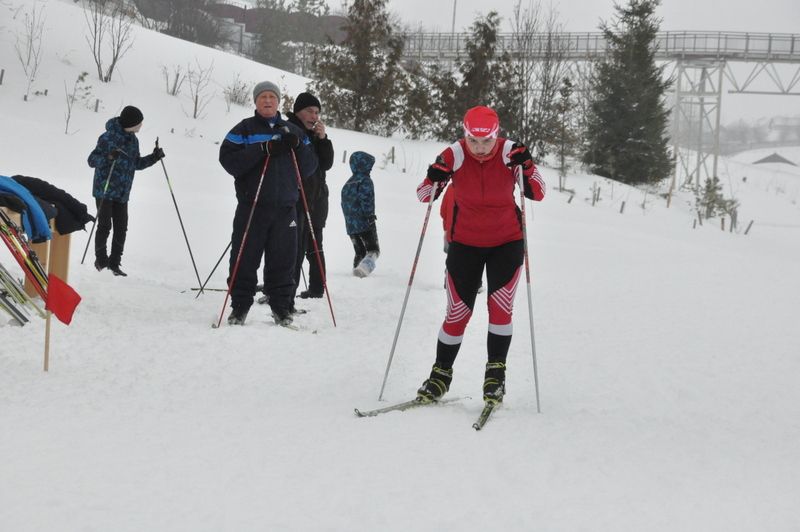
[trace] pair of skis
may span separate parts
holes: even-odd
[[[424,406],[440,405],[458,401],[462,398],[456,397],[454,398],[447,398],[437,401],[423,401],[418,398],[408,401],[373,410],[362,411],[356,408],[354,413],[359,417],[372,417],[390,412],[400,411],[404,411]],[[476,430],[481,430],[490,418],[499,403],[486,402],[482,412],[472,426]]]

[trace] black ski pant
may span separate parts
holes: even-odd
[[[277,309],[287,311],[292,307],[295,287],[294,278],[294,268],[297,245],[297,223],[295,206],[279,207],[269,207],[257,205],[253,217],[242,254],[239,267],[231,292],[231,307],[247,309],[252,305],[257,283],[257,273],[263,256],[265,260],[264,293],[269,296],[269,303],[273,310]],[[248,202],[240,202],[237,206],[233,224],[231,252],[229,264],[229,282],[232,275],[252,204]]]
[[[95,239],[95,255],[99,265],[115,268],[120,266],[125,243],[128,223],[128,207],[127,202],[121,202],[105,199],[96,199],[97,213],[97,229]],[[110,257],[107,253],[107,239],[113,230]]]
[[[310,229],[305,218],[305,211],[301,203],[298,206],[298,215],[303,217],[303,228],[301,242],[298,251],[298,256],[296,266],[296,277],[298,286],[304,262],[307,258],[309,264],[308,291],[319,295],[324,292],[323,275],[320,270]],[[323,230],[327,220],[329,203],[328,198],[329,194],[327,184],[323,184],[318,196],[310,207],[311,211],[311,220],[323,270],[324,272],[326,267],[323,245]]]
[[[305,259],[309,260],[309,276],[307,289],[313,293],[322,294],[324,290],[322,274],[317,263],[316,254],[308,223],[305,209],[301,198],[296,205],[297,213],[298,243],[294,277],[296,292],[299,287]],[[311,219],[323,269],[326,268],[323,246],[323,231],[328,215],[328,187],[324,184],[319,196],[311,207]],[[266,296],[266,288],[261,290]]]
[[[356,268],[364,257],[369,253],[380,254],[380,249],[377,232],[376,224],[373,222],[369,229],[361,233],[350,235],[351,241],[354,247],[355,254],[354,259],[353,268]]]

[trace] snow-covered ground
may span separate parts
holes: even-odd
[[[431,219],[385,393],[385,404],[377,401],[425,212],[414,193],[425,166],[443,144],[386,139],[331,129],[337,160],[329,176],[332,202],[325,240],[336,326],[324,300],[298,301],[309,313],[296,320],[308,330],[297,332],[273,326],[265,308],[253,307],[245,327],[211,329],[222,308],[224,293],[192,294],[197,283],[160,164],[137,174],[132,195],[124,280],[79,263],[87,233],[74,234],[69,282],[84,296],[71,326],[53,326],[50,372],[42,373],[44,323],[37,318],[25,327],[0,326],[0,531],[390,531],[421,530],[786,531],[799,529],[800,337],[797,324],[800,288],[800,169],[750,164],[762,154],[743,154],[720,164],[725,191],[741,200],[739,231],[721,232],[718,220],[694,229],[689,195],[681,194],[668,210],[663,199],[592,176],[571,174],[566,182],[576,198],[555,191],[556,172],[543,167],[550,194],[529,213],[533,301],[542,413],[536,413],[525,285],[518,290],[506,403],[481,433],[470,428],[481,407],[486,322],[483,293],[456,364],[451,396],[466,397],[455,404],[367,419],[355,418],[352,407],[370,408],[410,398],[429,371],[444,310],[442,235],[436,210]],[[26,174],[46,179],[91,204],[91,175],[85,161],[106,121],[128,103],[140,107],[146,118],[139,139],[145,152],[158,136],[167,154],[165,162],[202,278],[208,274],[228,242],[235,203],[232,181],[217,163],[218,142],[251,108],[236,107],[228,114],[219,92],[237,71],[248,81],[279,80],[294,95],[304,88],[303,78],[140,29],[112,84],[91,83],[103,110],[76,109],[65,136],[63,86],[93,66],[82,34],[83,16],[72,2],[46,2],[45,62],[35,88],[49,93],[22,102],[23,80],[12,46],[23,0],[0,2],[0,67],[7,71],[0,92],[0,175]],[[337,199],[349,172],[341,154],[359,149],[375,154],[380,167],[374,171],[382,254],[372,278],[358,279],[350,274],[352,254]],[[160,66],[190,63],[213,64],[217,95],[201,121],[186,117],[187,99],[165,94]],[[601,186],[601,200],[594,208],[589,200],[593,185]],[[224,286],[224,264],[209,285]],[[800,148],[780,153],[800,163]],[[0,249],[0,261],[11,268],[11,255]],[[385,162],[394,147],[395,163]]]

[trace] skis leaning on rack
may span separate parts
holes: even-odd
[[[7,247],[39,295],[46,300],[48,278],[35,253],[29,246],[27,237],[22,230],[0,209],[0,239]],[[21,326],[26,324],[30,320],[26,307],[29,307],[42,317],[46,316],[45,312],[26,294],[20,281],[16,280],[8,270],[0,263],[0,309],[9,315],[15,323]]]
[[[24,326],[29,320],[29,314],[26,307],[31,307],[38,311],[38,307],[34,304],[25,292],[20,282],[16,280],[0,262],[0,309],[9,315],[16,325]]]
[[[31,248],[29,244],[27,235],[0,209],[0,238],[6,245],[11,253],[41,298],[46,302],[47,296],[48,275],[40,263],[36,254]]]

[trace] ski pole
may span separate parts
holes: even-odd
[[[267,155],[264,164],[259,180],[257,188],[245,227],[241,242],[237,254],[237,256],[231,276],[229,281],[225,299],[223,304],[218,322],[215,327],[212,323],[212,328],[219,328],[222,320],[227,303],[239,269],[240,263],[246,243],[257,202],[260,197],[260,193],[271,156]]]
[[[160,160],[161,164],[166,180],[179,221],[187,246],[192,264],[197,278],[198,284],[201,288],[200,292],[202,292],[203,285],[202,287],[196,264],[189,242],[182,219],[171,184],[162,156]],[[157,137],[155,144],[157,150],[159,147],[159,138]]]
[[[317,260],[317,264],[320,270],[324,291],[326,295],[333,323],[336,328],[336,323],[330,295],[326,280],[326,274],[320,257],[320,253],[314,230],[302,181],[296,157],[294,150],[291,150],[292,158],[296,172],[296,176],[305,211],[308,226]]]
[[[434,185],[432,189],[418,244],[409,279],[400,315],[385,372],[378,400],[382,400],[382,398],[393,358],[400,331],[411,289],[421,251],[435,196],[435,190],[438,185]]]
[[[226,255],[231,246],[232,242],[229,242],[219,259],[214,266],[211,271],[206,280],[201,285],[195,298],[196,299],[198,298],[205,288],[205,287],[221,262]]]
[[[524,261],[526,277],[527,296],[530,326],[531,346],[533,365],[535,390],[537,407],[537,412],[541,414],[538,377],[538,373],[535,342],[533,314],[532,298],[531,291],[531,281],[529,261],[525,201],[522,166],[517,165],[515,170],[520,192],[521,214],[521,221],[523,236]]]
[[[99,217],[106,195],[106,194],[110,181],[117,159],[114,159],[112,162],[109,173],[104,185],[103,191],[103,195],[101,199],[100,204],[97,209],[97,215],[94,220],[91,228],[89,237],[82,257],[81,264],[83,264],[95,229],[95,226]]]

